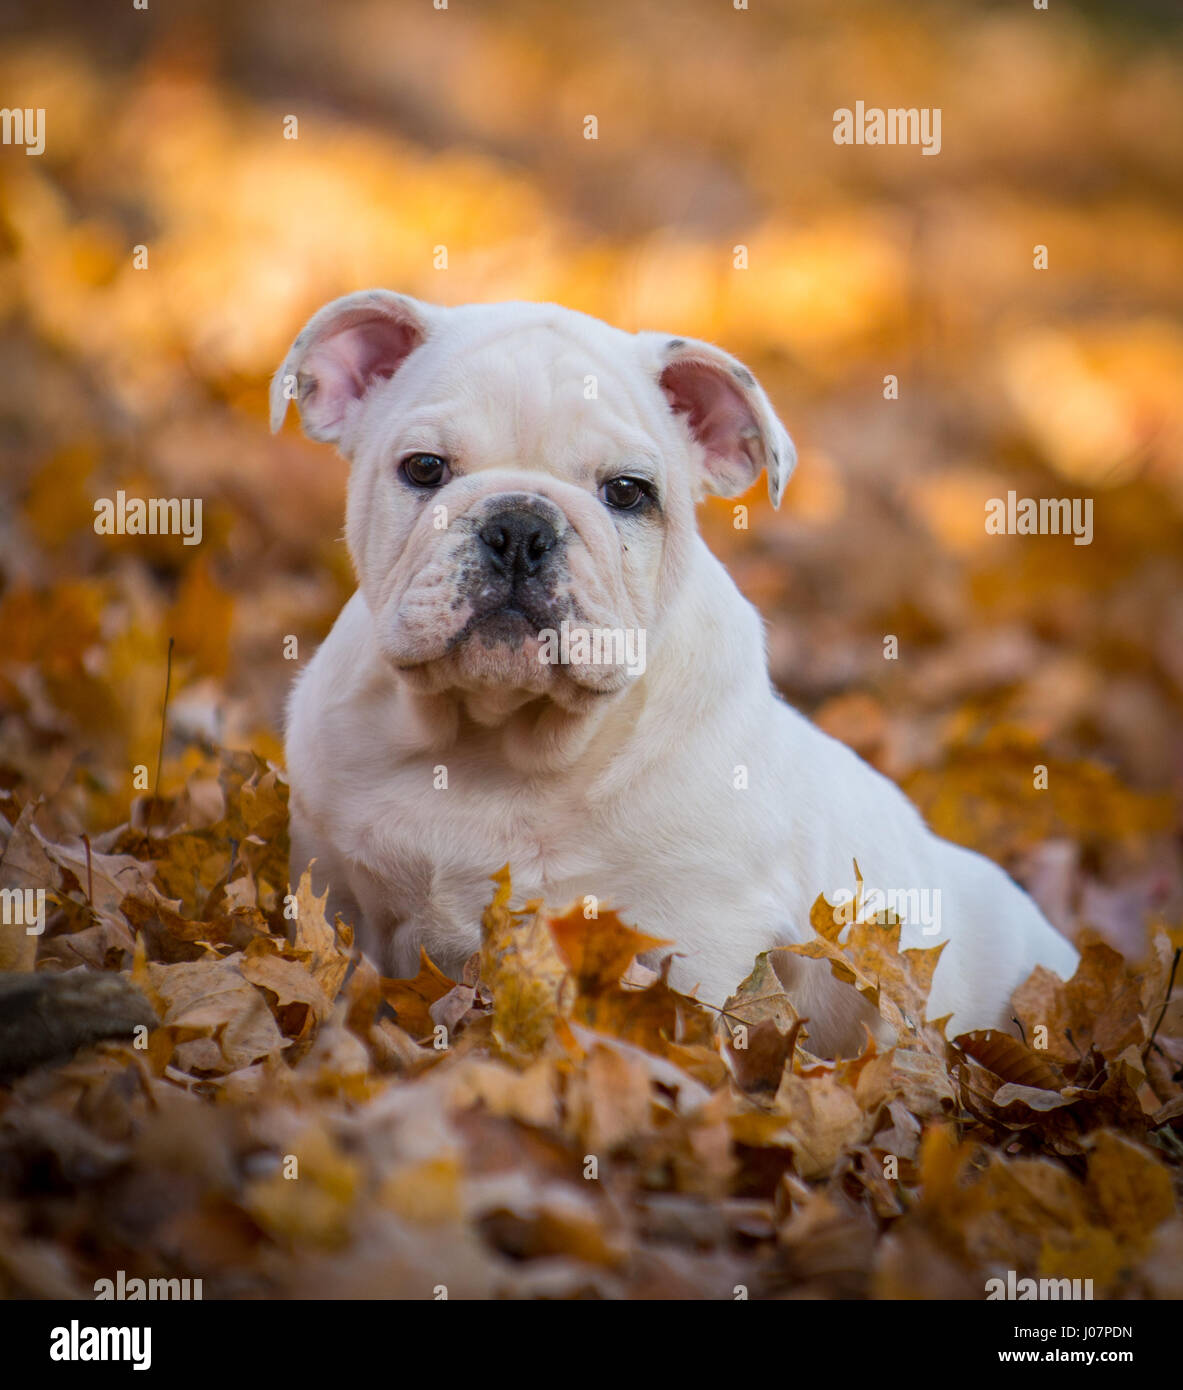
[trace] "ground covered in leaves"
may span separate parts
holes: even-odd
[[[440,11],[379,0],[213,0],[138,11],[48,0],[8,29],[0,69],[6,100],[47,107],[45,155],[0,148],[0,862],[0,886],[47,890],[45,935],[0,932],[7,998],[80,967],[139,987],[153,1027],[0,1084],[0,1294],[84,1295],[113,1274],[202,1278],[205,1295],[736,1296],[982,1296],[992,1275],[1092,1278],[1096,1297],[1181,1297],[1181,981],[1167,995],[1183,917],[1183,396],[1180,57],[1177,26],[1136,5],[1112,12],[807,0],[733,8],[688,0],[682,25],[620,0],[557,7],[539,0]],[[635,965],[646,922],[511,910],[492,863],[484,948],[457,982],[424,963],[415,982],[379,980],[289,870],[280,730],[283,695],[353,587],[340,533],[346,466],[294,430],[267,436],[267,381],[300,325],[326,299],[374,284],[441,301],[549,298],[620,323],[714,339],[756,370],[798,444],[801,461],[778,514],[753,490],[742,529],[727,502],[701,508],[703,534],[768,621],[771,673],[785,696],[901,784],[938,831],[1003,863],[1084,953],[1074,981],[1037,974],[1016,995],[1010,1035],[956,1039],[921,1019],[931,957],[898,954],[890,923],[837,942],[821,909],[807,947],[902,1030],[896,1047],[832,1064],[817,1058],[765,959],[721,1017]],[[834,146],[831,113],[858,95],[892,105],[907,91],[945,111],[943,153]],[[116,494],[204,499],[203,541],[95,534],[94,503]],[[1094,537],[987,535],[983,507],[1008,493],[1091,501]]]
[[[612,915],[512,908],[508,873],[492,882],[481,947],[455,982],[424,958],[415,980],[382,980],[304,883],[286,891],[286,784],[263,760],[241,754],[193,772],[180,797],[137,804],[138,821],[82,847],[47,840],[28,811],[10,832],[5,857],[58,905],[40,968],[125,965],[160,1021],[132,1042],[102,1042],[63,1066],[36,1068],[0,1097],[0,1285],[8,1295],[88,1296],[100,1277],[200,1277],[205,1296],[591,1297],[880,1296],[983,1297],[987,1277],[1092,1278],[1096,1296],[1179,1296],[1183,1224],[1176,1212],[1183,1102],[1180,1009],[1163,1013],[1175,951],[1165,930],[1155,934],[1151,967],[1136,974],[1100,940],[1085,944],[1079,972],[1066,984],[1039,969],[1015,996],[1016,1034],[976,1033],[946,1041],[942,1024],[920,1023],[937,950],[901,952],[890,920],[843,929],[819,899],[813,941],[794,949],[829,960],[836,976],[872,1000],[897,1031],[898,1045],[833,1063],[809,1054],[807,1032],[764,955],[722,1014],[674,991],[633,958],[657,944]],[[1034,1050],[1019,1039],[1043,1027],[1048,1045]]]

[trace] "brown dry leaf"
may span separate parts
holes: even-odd
[[[899,1100],[891,1100],[886,1108],[892,1124],[877,1131],[870,1142],[871,1148],[880,1154],[890,1154],[910,1164],[918,1157],[922,1128],[919,1119]]]
[[[1152,932],[1150,962],[1142,976],[1141,985],[1143,1032],[1148,1041],[1145,1047],[1148,1064],[1166,1057],[1174,1058],[1174,1067],[1168,1069],[1178,1072],[1183,1065],[1183,937],[1183,927],[1168,932],[1161,923],[1156,923]],[[1157,1093],[1164,1099],[1170,1092],[1161,1083]]]
[[[289,1005],[295,1003],[307,1006],[316,1022],[321,1022],[327,1017],[332,1007],[331,1002],[320,984],[303,963],[286,959],[279,954],[277,944],[271,938],[256,938],[238,958],[242,974],[252,983],[274,994],[281,1012]]]
[[[1013,995],[1014,1008],[1027,1036],[1037,1043],[1045,1038],[1047,1058],[1061,1065],[1077,1062],[1094,1045],[1106,1058],[1114,1058],[1129,1046],[1140,1046],[1144,1040],[1140,983],[1128,970],[1121,955],[1103,942],[1085,939],[1081,944],[1081,960],[1071,980],[1064,983],[1043,967],[1037,967],[1030,978]]]
[[[773,953],[765,952],[758,955],[753,971],[726,1002],[720,1018],[723,1056],[737,1083],[746,1091],[776,1091],[787,1060],[792,1057],[801,1022],[786,993],[773,964]]]
[[[378,1195],[379,1204],[409,1221],[430,1226],[435,1226],[458,1221],[463,1213],[462,1169],[457,1156],[444,1154],[402,1165],[385,1178]]]
[[[945,1117],[956,1109],[957,1095],[943,1060],[926,1051],[898,1048],[885,1055],[891,1060],[890,1085],[914,1114],[924,1119]]]
[[[1102,1297],[1119,1281],[1128,1257],[1110,1231],[1093,1225],[1083,1225],[1066,1232],[1058,1231],[1048,1236],[1043,1242],[1034,1274],[1040,1278],[1091,1280],[1095,1296]]]
[[[1183,925],[1169,930],[1159,921],[1154,923],[1151,933],[1149,966],[1142,975],[1144,1005],[1147,1012],[1156,1015],[1167,999],[1167,991],[1173,972],[1175,985],[1183,989],[1183,980],[1179,973],[1180,967],[1175,964],[1176,955],[1183,951]]]
[[[229,639],[234,610],[234,599],[213,579],[211,562],[201,556],[186,572],[175,602],[167,620],[169,634],[175,638],[175,654],[178,661],[190,663],[194,672],[220,677],[225,674],[230,647]]]
[[[0,890],[55,892],[60,877],[54,862],[46,851],[33,823],[37,808],[36,802],[30,802],[25,805],[9,835],[0,859]],[[36,959],[39,936],[27,933],[28,922],[18,922],[14,913],[12,919],[0,921],[0,970],[23,971],[32,970]]]
[[[579,993],[589,995],[618,984],[636,957],[650,951],[673,943],[665,939],[648,936],[622,923],[614,911],[602,910],[596,918],[587,918],[577,904],[559,915],[547,919],[562,958],[573,973]]]
[[[725,1083],[728,1074],[728,1067],[716,1048],[700,1043],[682,1044],[668,1040],[664,1042],[662,1055],[667,1058],[688,1076],[713,1091]]]
[[[388,1019],[381,1019],[366,1030],[365,1041],[369,1047],[377,1070],[381,1072],[412,1073],[430,1064],[431,1054],[420,1047],[412,1036]]]
[[[157,950],[167,950],[172,943],[193,943],[212,948],[212,943],[225,941],[227,934],[217,923],[187,918],[179,911],[181,903],[164,898],[155,889],[150,894],[146,892],[124,899],[121,912],[135,932],[152,936]],[[182,958],[195,958],[206,953],[204,949],[187,955]]]
[[[604,1157],[620,1146],[648,1133],[652,1128],[653,1097],[651,1072],[643,1059],[609,1047],[595,1046],[590,1049],[584,1065],[573,1074],[568,1085],[566,1100],[568,1126],[578,1139],[585,1153]]]
[[[874,1227],[864,1212],[859,1211],[832,1190],[807,1189],[801,1200],[795,1200],[790,1216],[777,1229],[778,1257],[778,1274],[783,1270],[794,1293],[806,1298],[861,1298],[867,1295],[868,1272],[874,1249]],[[775,1274],[771,1294],[777,1293],[778,1278]]]
[[[792,1056],[801,1021],[796,1022],[789,1034],[782,1033],[772,1019],[766,1019],[749,1029],[746,1025],[739,1025],[731,1036],[723,1044],[723,1054],[730,1072],[741,1089],[748,1092],[776,1092],[786,1065]]]
[[[954,750],[938,770],[921,769],[904,781],[904,787],[936,833],[1003,860],[1033,843],[1066,837],[1087,845],[1103,845],[1133,833],[1150,834],[1168,829],[1173,812],[1169,796],[1144,794],[1127,789],[1111,770],[1082,759],[1072,763],[1051,759],[1039,741],[1000,727],[976,747]],[[1049,768],[1047,788],[1033,791],[1031,769],[1038,763]]]
[[[1175,1213],[1175,1201],[1170,1175],[1166,1168],[1146,1150],[1115,1133],[1102,1130],[1093,1137],[1089,1151],[1087,1185],[1090,1196],[1102,1215],[1105,1227],[1119,1243],[1139,1248],[1159,1224],[1168,1220]]]
[[[545,915],[533,904],[518,912],[508,907],[512,889],[508,867],[493,876],[497,891],[482,918],[481,981],[493,994],[493,1035],[505,1051],[518,1057],[533,1057],[553,1040],[556,1022],[570,1013],[575,990],[566,961],[559,952]]]
[[[968,1226],[968,1246],[982,1258],[1000,1258],[1013,1251],[1030,1269],[1049,1240],[1074,1240],[1089,1232],[1093,1225],[1086,1195],[1070,1171],[1043,1157],[1008,1159],[991,1152],[981,1180],[981,1201],[977,1221]]]
[[[873,1120],[861,1107],[852,1091],[831,1074],[805,1078],[786,1072],[782,1078],[775,1099],[775,1112],[787,1119],[788,1136],[785,1142],[794,1154],[796,1170],[804,1179],[815,1179],[828,1176],[845,1151],[864,1143],[869,1138]]]
[[[1065,1084],[1064,1076],[1050,1065],[1045,1056],[1032,1050],[1011,1036],[996,1030],[982,1030],[958,1035],[952,1043],[1003,1080],[1024,1087],[1055,1091]]]
[[[249,776],[243,779],[238,789],[237,806],[231,801],[226,813],[228,817],[236,810],[247,832],[265,842],[284,838],[288,812],[288,786],[278,769],[257,758]],[[224,777],[223,784],[224,790],[228,782]]]
[[[456,987],[455,983],[440,971],[421,947],[420,954],[420,967],[416,976],[407,980],[382,978],[380,985],[382,995],[395,1012],[400,1027],[414,1038],[421,1039],[432,1035],[435,1025],[429,1009]]]
[[[579,1024],[596,1032],[623,1041],[659,1056],[676,1061],[685,1047],[714,1048],[715,1016],[695,999],[679,994],[661,979],[642,990],[617,987],[603,987],[599,993],[577,995],[572,1016]],[[717,1076],[717,1069],[712,1066],[706,1068]]]
[[[470,1015],[479,1016],[479,1011],[473,1008],[476,1002],[476,991],[473,986],[461,983],[454,986],[452,990],[429,1006],[429,1013],[434,1025],[443,1028],[447,1037],[451,1037],[459,1032]]]
[[[291,944],[298,958],[305,959],[309,970],[329,1000],[335,1000],[347,973],[353,939],[352,928],[338,920],[335,926],[329,923],[325,914],[328,890],[318,898],[312,891],[310,869],[302,875],[295,897]]]
[[[315,1247],[341,1247],[351,1238],[353,1213],[363,1178],[356,1159],[346,1155],[327,1133],[312,1125],[301,1130],[281,1156],[281,1163],[270,1176],[250,1183],[241,1202],[255,1220],[277,1240]]]
[[[1073,1103],[1073,1097],[1057,1091],[1014,1083],[1007,1083],[998,1088],[993,1097],[993,1105],[1001,1111],[1005,1111],[1013,1105],[1019,1105],[1031,1110],[1042,1112],[1057,1109]]]
[[[232,870],[232,849],[216,828],[196,832],[177,831],[162,841],[153,843],[154,882],[165,900],[184,904],[195,917],[204,917],[214,895],[220,893]]]
[[[616,1224],[607,1217],[590,1184],[549,1180],[520,1171],[486,1175],[471,1185],[472,1199],[484,1237],[517,1262],[547,1261],[564,1258],[595,1266],[619,1264],[624,1254]]]
[[[97,912],[115,914],[126,897],[143,895],[153,900],[159,897],[154,884],[153,866],[126,854],[113,855],[99,853],[93,850],[88,854],[84,843],[50,843],[38,835],[47,854],[62,868],[72,874],[83,894]]]
[[[1153,1129],[1161,1126],[1183,1120],[1183,1094],[1165,1104],[1152,1114],[1151,1119]]]
[[[953,1069],[959,1084],[961,1102],[967,1112],[981,1121],[996,1135],[1024,1131],[1038,1135],[1040,1143],[1047,1151],[1064,1155],[1080,1153],[1080,1136],[1090,1125],[1099,1121],[1090,1112],[1099,1105],[1107,1104],[1102,1092],[1065,1086],[1061,1089],[1046,1089],[1002,1081],[998,1075],[965,1054]]]
[[[775,951],[767,951],[758,955],[753,969],[726,1003],[724,1009],[724,1021],[733,1026],[743,1024],[753,1026],[767,1020],[773,1022],[781,1034],[788,1034],[800,1020],[774,967]]]
[[[990,1240],[1002,1218],[996,1209],[987,1176],[991,1170],[979,1171],[987,1152],[974,1142],[959,1142],[952,1126],[936,1125],[928,1127],[920,1144],[920,1196],[896,1228],[897,1239],[906,1247],[916,1242],[923,1249],[933,1245],[959,1266],[969,1262],[971,1249],[977,1248],[979,1258],[992,1252]],[[1021,1241],[1017,1238],[1011,1243],[1016,1260],[1021,1252]]]
[[[450,1104],[461,1109],[481,1104],[492,1114],[509,1117],[540,1128],[557,1126],[559,1115],[559,1096],[555,1065],[550,1059],[540,1059],[519,1071],[499,1062],[477,1057],[466,1057],[450,1073],[447,1084]]]
[[[667,944],[622,925],[613,913],[593,922],[572,911],[552,921],[561,958],[574,961],[580,970],[571,983],[577,985],[570,1019],[603,1035],[686,1064],[693,1075],[715,1083],[722,1079],[721,1062],[714,1050],[715,1018],[704,1005],[671,989],[666,982],[670,958],[666,958],[658,974],[638,965],[632,953]],[[579,1050],[559,1023],[558,1037],[574,1056]],[[605,940],[597,944],[595,934],[603,923]]]
[[[1093,1188],[1079,1182],[1065,1167],[1043,1158],[1008,1159],[972,1143],[957,1144],[949,1131],[929,1131],[921,1150],[922,1197],[902,1223],[904,1230],[918,1224],[972,1268],[1014,1267],[1020,1274],[1094,1278],[1097,1297],[1104,1297],[1120,1277],[1134,1246],[1173,1209],[1151,1172],[1162,1170],[1133,1145],[1097,1136],[1098,1189],[1104,1186],[1111,1208],[1097,1202]],[[1142,1201],[1148,1210],[1139,1214]]]
[[[900,924],[891,913],[878,914],[885,920],[858,921],[863,902],[863,880],[855,863],[856,889],[848,923],[821,894],[811,908],[810,921],[818,935],[816,940],[782,948],[792,954],[828,961],[835,978],[852,985],[877,1008],[882,1016],[901,1036],[922,1038],[926,1047],[943,1052],[943,1036],[935,1024],[925,1028],[927,1001],[935,969],[946,942],[931,948],[900,949]]]
[[[151,990],[162,1006],[162,1022],[167,1025],[203,1031],[207,1044],[183,1044],[202,1060],[195,1070],[229,1072],[279,1052],[284,1041],[261,993],[245,978],[238,956],[224,960],[162,965],[148,963],[147,976]]]
[[[54,937],[44,944],[43,959],[60,961],[68,967],[83,964],[97,970],[121,969],[126,967],[128,957],[133,948],[133,937],[130,925],[122,913],[92,912],[74,901],[66,900],[62,909],[70,918],[84,917],[91,925]]]
[[[360,954],[345,986],[346,1024],[364,1038],[374,1021],[383,1001],[381,979],[376,968],[367,956]]]

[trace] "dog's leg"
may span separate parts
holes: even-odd
[[[778,953],[772,959],[774,967],[797,1013],[807,1020],[805,1027],[808,1037],[804,1044],[813,1054],[830,1057],[859,1055],[866,1046],[868,1030],[881,1049],[892,1046],[896,1041],[893,1031],[877,1008],[847,985],[835,979],[827,961]]]
[[[364,930],[363,912],[349,885],[344,868],[332,850],[326,847],[308,821],[293,803],[290,816],[290,875],[293,886],[298,884],[305,871],[311,869],[313,892],[319,895],[328,890],[326,917],[331,923],[337,915],[353,927],[359,938]]]

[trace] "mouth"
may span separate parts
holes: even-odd
[[[519,594],[511,594],[471,616],[442,646],[412,662],[397,662],[400,672],[426,694],[450,689],[513,692],[531,698],[546,696],[572,712],[588,709],[590,704],[619,692],[628,682],[625,668],[607,668],[568,656],[562,642],[571,622],[583,631],[572,607],[542,606]]]
[[[448,689],[513,692],[544,696],[571,707],[622,687],[626,680],[616,656],[603,657],[601,646],[585,651],[578,640],[570,646],[569,630],[620,636],[606,613],[598,624],[583,612],[572,591],[575,584],[564,555],[552,546],[540,557],[522,557],[510,544],[517,537],[507,521],[501,532],[484,538],[484,553],[463,547],[450,564],[440,561],[429,573],[431,584],[391,602],[387,654],[393,665],[423,693],[437,693]]]
[[[435,643],[422,645],[409,659],[396,660],[394,664],[403,674],[412,674],[442,663],[460,662],[467,665],[474,661],[481,667],[491,657],[499,667],[516,668],[527,662],[531,674],[539,665],[538,654],[543,632],[559,627],[560,615],[553,607],[527,594],[512,589],[495,598],[482,593],[484,601],[452,634]]]
[[[507,604],[484,615],[470,624],[470,633],[479,633],[482,638],[514,643],[525,636],[534,636],[545,626],[545,622],[528,613],[516,604]]]
[[[530,592],[538,585],[517,583],[507,586],[502,594],[491,596],[475,610],[464,625],[448,643],[448,651],[453,650],[476,636],[485,645],[503,644],[518,648],[531,639],[537,639],[541,631],[557,626],[561,616],[549,594],[540,595]]]

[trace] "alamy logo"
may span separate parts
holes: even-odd
[[[540,643],[539,661],[548,665],[624,666],[632,676],[642,675],[646,667],[646,633],[644,629],[592,628],[572,624],[564,618],[559,629],[544,629],[539,633]]]
[[[45,150],[45,110],[41,108],[6,108],[0,109],[0,141],[5,145],[23,145],[28,156],[40,156]]]
[[[998,1277],[987,1280],[984,1286],[988,1301],[1001,1300],[1016,1300],[1021,1301],[1044,1300],[1065,1301],[1078,1300],[1093,1301],[1093,1279],[1018,1278],[1015,1270],[1009,1270],[1005,1279]]]
[[[902,925],[919,926],[923,935],[937,935],[941,929],[941,890],[937,888],[883,889],[866,887],[861,885],[858,893],[848,889],[839,889],[832,898],[826,897],[832,903],[834,923],[842,925],[873,920],[885,913],[892,913]]]
[[[117,491],[115,498],[99,498],[94,504],[95,515],[94,528],[96,534],[161,535],[181,535],[186,546],[200,544],[202,537],[202,498],[128,498],[122,489]]]
[[[1093,499],[1018,498],[1014,490],[1009,490],[1005,499],[993,497],[985,503],[985,529],[988,534],[1030,535],[1073,535],[1075,545],[1090,545],[1093,537]]]
[[[0,892],[0,923],[7,926],[24,926],[27,935],[41,935],[45,928],[45,906],[46,894],[44,889],[2,888]]]
[[[124,1270],[116,1270],[116,1279],[100,1278],[94,1282],[94,1293],[96,1301],[111,1300],[146,1301],[190,1301],[202,1299],[202,1279],[178,1278],[128,1278]]]
[[[51,1332],[50,1357],[52,1361],[130,1361],[135,1371],[150,1369],[152,1363],[151,1350],[152,1329],[148,1327],[131,1328],[82,1326],[78,1320],[72,1320],[69,1326],[54,1327]]]
[[[938,155],[941,148],[941,108],[867,108],[861,100],[856,102],[854,109],[840,108],[834,111],[834,144],[896,145],[900,144],[919,145],[923,156]]]

